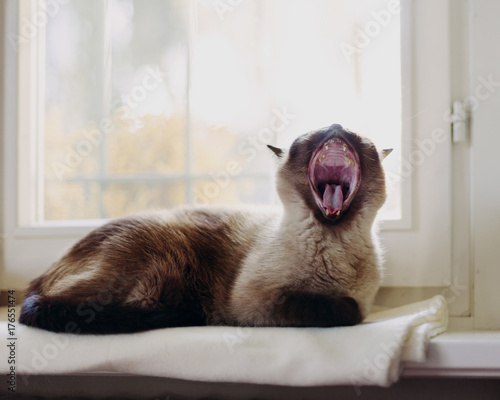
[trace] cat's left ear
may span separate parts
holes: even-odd
[[[389,149],[384,149],[380,151],[380,155],[382,161],[383,160],[394,150],[391,148]]]
[[[284,153],[284,150],[280,148],[272,146],[273,145],[267,145],[267,146],[277,157],[281,158]]]

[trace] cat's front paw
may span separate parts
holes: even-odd
[[[284,295],[284,300],[274,308],[273,317],[279,325],[284,326],[307,327],[319,327],[350,326],[361,322],[362,317],[357,301],[350,297],[331,297],[320,294],[302,293],[291,293]]]

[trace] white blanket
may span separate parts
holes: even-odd
[[[174,378],[210,382],[237,382],[300,386],[331,385],[389,385],[398,379],[405,361],[420,362],[425,360],[425,350],[430,338],[444,331],[448,321],[446,302],[441,295],[428,300],[373,314],[361,326],[330,328],[257,328],[209,327],[169,328],[133,334],[96,336],[88,335],[57,334],[16,324],[13,339],[9,335],[7,322],[0,322],[0,373],[4,376],[14,364],[16,374],[60,374],[94,372],[113,372]],[[16,361],[8,365],[9,356]]]

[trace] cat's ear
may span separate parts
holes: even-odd
[[[273,145],[267,145],[267,146],[277,157],[281,158],[284,153],[284,150],[280,148],[272,146]]]
[[[389,149],[384,149],[380,151],[380,155],[382,161],[383,160],[394,150],[391,148]]]

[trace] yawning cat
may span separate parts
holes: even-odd
[[[125,333],[165,327],[200,325],[278,326],[285,327],[323,327],[353,325],[360,322],[367,314],[380,284],[381,268],[372,226],[377,212],[385,201],[385,182],[381,161],[391,150],[377,151],[372,142],[336,124],[303,135],[296,139],[289,150],[268,146],[277,156],[277,190],[283,206],[281,214],[239,209],[192,207],[140,215],[114,220],[93,231],[77,243],[43,275],[30,284],[20,317],[20,323],[57,332],[84,333]]]

